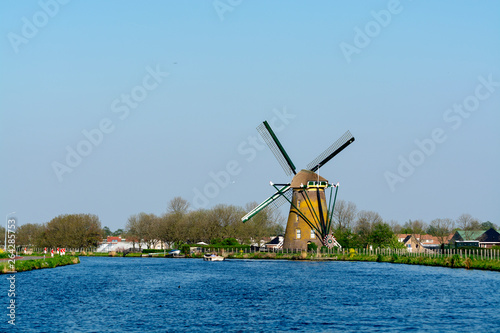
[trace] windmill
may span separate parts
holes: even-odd
[[[335,245],[339,246],[335,239],[330,233],[331,229],[332,217],[338,190],[338,184],[331,184],[316,172],[329,161],[348,146],[355,140],[349,131],[345,133],[334,143],[308,165],[306,169],[297,172],[296,168],[267,121],[265,121],[256,128],[275,156],[287,175],[293,177],[290,183],[280,184],[269,183],[278,191],[241,218],[242,222],[246,222],[272,203],[276,209],[287,201],[290,205],[290,209],[286,227],[283,248],[292,249],[306,249],[309,242],[331,247]],[[327,206],[325,190],[330,190],[329,201]],[[332,205],[333,189],[335,189],[335,193]]]

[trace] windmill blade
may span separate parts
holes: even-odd
[[[276,136],[266,120],[262,124],[257,127],[257,129],[268,146],[275,156],[285,172],[288,176],[292,176],[292,174],[296,175],[296,168]]]
[[[282,195],[270,204],[270,207],[272,211],[278,210],[283,204],[288,203],[292,200],[293,191],[291,190],[287,190],[286,192],[282,193]]]
[[[290,192],[291,194],[290,188],[291,190],[290,185],[286,185],[273,195],[257,206],[248,213],[241,219],[243,223],[249,220],[250,219],[270,204],[287,194],[285,193]]]
[[[325,164],[331,159],[343,150],[355,140],[355,139],[348,130],[334,143],[314,160],[307,165],[307,167],[310,171],[315,172],[321,167]]]

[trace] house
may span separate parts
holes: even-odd
[[[268,250],[271,249],[281,249],[283,246],[284,236],[282,235],[278,235],[270,241],[264,245]]]
[[[490,248],[494,246],[500,246],[500,233],[493,228],[486,230],[459,230],[455,232],[450,240],[450,244],[458,247],[463,246],[475,246],[485,248]]]
[[[433,252],[431,249],[423,245],[421,241],[422,237],[421,236],[423,235],[419,235],[418,239],[417,239],[416,235],[409,234],[401,241],[406,247],[408,252],[415,253],[429,253]],[[398,235],[398,240],[402,238]]]
[[[415,240],[419,242],[421,246],[427,249],[437,249],[441,245],[441,241],[438,237],[427,234],[398,234],[397,237],[399,242],[405,243],[406,246],[405,240],[409,240],[408,236],[414,236]]]
[[[108,245],[110,243],[116,243],[124,241],[125,240],[120,237],[111,236],[107,236],[107,241]]]
[[[138,240],[133,238],[127,239],[123,238],[119,236],[118,237],[114,236],[108,236],[105,241],[101,242],[95,252],[107,252],[114,251],[121,252],[126,249],[134,248],[138,248]],[[163,249],[165,244],[160,241],[156,241],[152,249]],[[142,250],[146,248],[146,244],[142,242],[141,246]]]

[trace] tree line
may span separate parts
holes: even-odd
[[[208,244],[221,241],[228,238],[234,238],[247,245],[252,241],[279,234],[284,232],[283,224],[285,220],[278,212],[266,209],[246,223],[241,223],[241,217],[256,206],[256,202],[247,204],[245,208],[237,206],[220,204],[210,209],[200,209],[189,212],[189,203],[180,197],[176,197],[169,202],[166,213],[160,216],[144,213],[135,214],[129,217],[125,230],[125,236],[130,240],[138,243],[139,248],[143,247],[150,248],[154,247],[160,242],[167,244],[191,243],[204,242]]]
[[[370,245],[374,247],[387,247],[396,248],[401,246],[401,243],[398,244],[396,234],[409,234],[418,235],[429,234],[436,237],[440,243],[445,243],[449,235],[453,233],[457,230],[462,230],[466,232],[471,232],[475,230],[486,230],[499,227],[489,221],[481,223],[478,219],[473,217],[469,214],[463,214],[454,220],[450,218],[437,218],[433,220],[428,224],[419,219],[415,220],[409,220],[402,225],[395,221],[384,221],[378,213],[371,211],[358,211],[355,203],[339,200],[335,206],[333,232],[338,241],[342,246],[355,248],[366,247]]]
[[[95,247],[108,236],[120,236],[134,243],[140,248],[154,248],[160,241],[165,244],[184,243],[192,244],[197,242],[216,243],[228,238],[234,238],[243,244],[249,244],[267,237],[283,234],[286,220],[279,212],[266,208],[244,224],[240,218],[256,206],[255,202],[248,204],[244,207],[221,204],[209,209],[190,210],[188,201],[180,197],[176,197],[169,202],[165,214],[157,215],[143,212],[129,216],[124,229],[117,229],[114,233],[107,227],[101,228],[101,222],[95,214],[79,214],[61,215],[44,224],[23,224],[16,229],[16,242],[18,246],[78,248]],[[396,234],[429,234],[438,238],[442,244],[454,230],[474,231],[498,227],[490,222],[482,222],[468,214],[463,214],[455,220],[448,218],[436,218],[428,224],[421,220],[409,220],[402,225],[395,221],[384,221],[378,213],[373,211],[358,210],[354,203],[338,200],[333,215],[332,232],[341,245],[348,248],[359,248],[368,246],[397,248],[403,245],[397,241]],[[5,232],[5,228],[0,228],[0,232]]]
[[[74,248],[95,247],[102,239],[102,231],[100,219],[96,215],[88,214],[68,214],[57,216],[49,222],[44,224],[33,224],[29,223],[18,226],[15,231],[16,236],[15,240],[16,246],[25,246],[54,248],[58,247],[69,248]]]
[[[77,214],[61,215],[44,224],[23,224],[16,229],[16,245],[20,246],[57,248],[55,247],[77,248],[95,247],[108,236],[120,236],[136,244],[140,248],[151,248],[157,245],[160,241],[166,244],[181,243],[193,243],[202,241],[208,243],[229,238],[236,238],[243,243],[248,243],[252,240],[284,233],[284,219],[279,213],[268,210],[264,210],[250,221],[242,223],[241,218],[249,210],[253,209],[258,203],[250,203],[243,207],[231,205],[218,205],[210,209],[189,210],[189,203],[184,199],[177,197],[169,202],[166,213],[159,216],[142,212],[129,217],[125,229],[119,229],[113,232],[107,227],[102,228],[100,220],[96,215],[88,214]]]

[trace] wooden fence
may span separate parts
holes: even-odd
[[[380,254],[386,256],[396,255],[400,256],[421,257],[428,257],[435,258],[450,257],[454,255],[458,255],[464,258],[496,260],[500,260],[500,250],[480,248],[476,249],[443,249],[429,250],[427,249],[423,252],[410,252],[406,249],[386,249],[382,248],[370,249],[363,248],[355,249],[338,248],[328,249],[318,249],[312,252],[336,255],[376,255]],[[303,249],[275,249],[251,248],[231,248],[203,247],[197,249],[196,252],[209,253],[209,252],[239,253],[263,253],[267,252],[276,253],[291,254],[300,253],[304,251]],[[66,248],[66,254],[73,252],[94,252],[98,249],[95,246],[88,248]],[[43,253],[44,248],[27,248],[28,251]],[[16,247],[17,253],[22,254],[24,251],[24,247]],[[49,255],[51,249],[47,248],[47,252]]]

